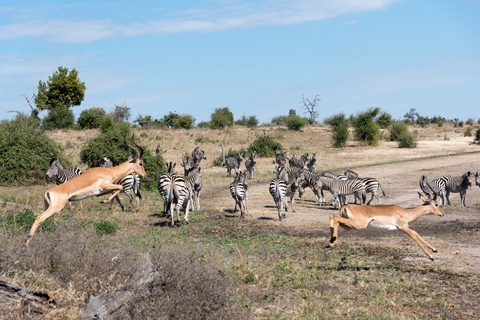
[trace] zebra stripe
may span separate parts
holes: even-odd
[[[172,191],[171,193],[172,183],[173,178],[174,180],[175,173],[175,169],[176,163],[169,162],[171,163],[166,163],[167,171],[168,172],[162,175],[161,175],[157,186],[157,190],[159,191],[161,197],[164,202],[164,213],[166,213],[170,208],[170,204],[173,199],[171,199]]]
[[[430,189],[435,193],[436,193],[436,195],[442,199],[442,204],[440,205],[444,206],[445,204],[445,192],[446,194],[445,185],[445,181],[443,177],[429,181],[427,180],[427,182],[429,185],[427,189],[423,182],[423,177],[422,177],[420,186],[423,192],[427,194],[431,193],[427,190]],[[426,175],[424,179],[428,179],[427,178]]]
[[[234,180],[230,185],[230,192],[232,196],[235,201],[235,206],[234,213],[236,210],[236,206],[238,205],[240,209],[241,213],[241,218],[244,219],[245,217],[245,213],[247,209],[247,192],[248,186],[246,190],[244,183],[245,179],[247,179],[247,172],[242,172],[240,171],[236,173]]]
[[[332,194],[333,202],[339,202],[339,208],[346,204],[346,196],[353,194],[361,199],[361,204],[365,204],[366,198],[365,194],[366,192],[366,186],[362,181],[358,180],[340,180],[325,176],[319,176],[316,185],[317,190],[321,190],[323,188],[328,189]]]
[[[122,185],[124,193],[128,196],[129,200],[129,205],[127,211],[131,211],[131,205],[134,198],[136,202],[136,211],[139,212],[139,199],[141,199],[141,195],[139,190],[140,182],[140,178],[135,172],[126,176],[117,182],[117,184]],[[111,157],[105,157],[100,167],[104,168],[108,168],[113,167],[113,162]],[[123,206],[118,195],[114,197],[118,203],[123,211],[125,211]],[[113,200],[110,204],[109,210],[111,209],[113,204]]]
[[[345,170],[344,175],[348,178],[346,179],[352,180],[356,179],[362,181],[365,185],[366,189],[366,193],[372,193],[372,197],[371,198],[367,203],[367,205],[369,205],[375,196],[378,202],[378,205],[380,205],[380,199],[377,192],[380,187],[381,187],[383,196],[385,196],[385,193],[379,182],[374,178],[359,178],[357,173],[353,171],[349,170]],[[357,197],[355,197],[355,205],[357,202]]]

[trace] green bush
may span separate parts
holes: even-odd
[[[132,145],[130,130],[129,124],[124,123],[115,123],[110,129],[89,140],[83,147],[80,153],[80,157],[81,161],[91,167],[98,167],[102,163],[104,156],[111,156],[115,166],[127,161],[129,155],[135,152],[127,146],[124,141],[124,134],[126,134],[128,143]],[[166,172],[166,168],[164,160],[161,154],[155,155],[148,149],[142,145],[140,137],[136,136],[134,141],[144,149],[143,161],[148,178],[142,181],[141,188],[152,191],[156,190],[158,181],[161,175]]]
[[[164,116],[161,120],[157,121],[156,120],[156,124],[172,128],[181,128],[190,129],[194,127],[196,119],[192,116],[187,114],[181,115],[179,115],[173,112],[169,112],[169,114]]]
[[[111,234],[116,232],[118,228],[118,226],[116,223],[109,221],[103,220],[98,221],[100,222],[95,222],[94,225],[95,228],[98,233],[103,235],[107,234]]]
[[[350,121],[353,127],[356,140],[363,142],[370,146],[376,145],[380,139],[380,135],[379,128],[378,124],[374,121],[377,116],[380,112],[380,108],[371,108],[363,112],[358,113],[357,115],[350,118]]]
[[[251,151],[256,151],[256,155],[260,158],[271,157],[275,157],[275,151],[278,150],[285,151],[282,145],[274,140],[271,136],[261,136],[249,145],[247,152],[243,155],[246,157],[250,156]]]
[[[299,131],[307,125],[308,119],[300,117],[301,116],[296,115],[292,115],[285,118],[285,124],[289,130],[295,131]]]
[[[0,218],[0,224],[4,225],[6,230],[9,230],[13,232],[24,231],[28,231],[31,227],[36,219],[36,216],[31,209],[26,209],[22,212],[16,212],[10,210],[8,211],[5,219]],[[52,230],[55,226],[53,218],[50,217],[40,225],[40,228],[45,231],[48,230]]]
[[[415,148],[417,145],[416,139],[415,138],[411,133],[407,131],[400,134],[400,135],[397,139],[399,148]]]
[[[98,108],[94,107],[92,108],[83,110],[81,113],[77,122],[81,129],[91,129],[100,128],[101,125],[103,120],[106,115],[106,113],[102,108]]]
[[[54,129],[67,128],[71,128],[75,122],[74,115],[72,110],[65,106],[59,106],[56,108],[50,109],[47,116],[45,116],[42,122],[42,128],[47,130]]]
[[[408,127],[406,123],[404,122],[398,122],[394,121],[391,125],[390,130],[390,141],[398,141],[399,137],[403,134],[408,133]]]
[[[233,125],[234,121],[234,116],[232,112],[230,111],[228,107],[224,107],[226,108],[216,108],[215,111],[211,115],[210,127],[213,129],[222,129],[226,126],[228,126]]]
[[[24,114],[18,114],[14,120],[2,120],[0,123],[0,185],[5,186],[30,185],[44,183],[46,173],[50,158],[60,158],[63,165],[67,167],[68,163],[61,157],[62,147],[48,137],[43,130],[37,128],[38,123],[36,119],[29,117]]]
[[[349,135],[349,130],[348,132],[349,125],[348,121],[343,113],[340,113],[324,120],[325,123],[331,126],[333,134],[332,137],[332,145],[337,148],[339,147],[344,148],[348,139]]]
[[[473,128],[471,126],[467,126],[465,129],[464,134],[465,137],[470,136],[468,137],[472,136],[472,134]]]
[[[258,118],[257,120],[256,116],[251,116],[247,118],[244,114],[241,118],[236,121],[235,122],[236,125],[241,125],[246,126],[250,128],[255,127],[258,125]]]

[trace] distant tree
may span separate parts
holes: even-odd
[[[294,109],[290,109],[289,111],[289,115],[284,119],[285,124],[289,130],[295,131],[299,131],[304,127],[305,127],[309,119],[303,118],[297,115],[295,110]]]
[[[124,103],[123,105],[115,105],[115,109],[110,113],[111,118],[115,121],[118,122],[127,122],[130,117],[131,117],[131,113],[130,112],[131,108],[127,107]]]
[[[417,110],[415,108],[411,108],[404,116],[404,118],[408,119],[414,123],[415,123],[416,118],[419,116],[419,113],[415,111]]]
[[[80,128],[83,129],[91,129],[100,128],[102,122],[104,117],[106,116],[106,113],[104,109],[95,107],[91,107],[93,108],[86,109],[82,111],[77,122]]]
[[[344,113],[340,113],[324,120],[325,123],[331,126],[333,132],[332,139],[332,146],[339,148],[344,148],[348,139],[349,134],[348,127],[349,129],[348,119],[346,119]]]
[[[374,121],[380,112],[380,108],[371,108],[367,110],[359,113],[355,116],[351,116],[350,121],[354,129],[355,138],[360,141],[364,142],[368,145],[372,146],[377,144],[380,138],[379,128],[378,124]]]
[[[55,109],[51,109],[48,111],[48,115],[43,118],[41,127],[46,130],[64,128],[70,128],[74,125],[75,121],[73,111],[68,108],[67,106],[63,106],[57,105]]]
[[[432,116],[431,123],[436,124],[437,124],[438,127],[442,127],[446,122],[446,118],[439,116],[434,116],[433,118]]]
[[[318,108],[318,104],[322,101],[319,97],[319,95],[316,95],[314,99],[310,100],[302,96],[303,109],[306,109],[305,113],[308,113],[310,116],[310,123],[313,124],[317,123],[317,119],[319,115]]]
[[[427,117],[421,116],[419,115],[416,120],[415,123],[419,125],[423,128],[428,126],[428,124],[432,121]]]
[[[211,118],[210,125],[212,129],[222,129],[226,126],[233,125],[234,123],[234,116],[232,112],[230,111],[228,107],[223,107],[225,108],[216,108],[214,112],[214,113],[211,114]]]
[[[158,122],[160,125],[172,128],[179,128],[190,129],[194,127],[195,122],[195,118],[189,114],[179,115],[176,113],[171,111],[161,119]]]
[[[49,79],[47,82],[39,81],[38,92],[34,99],[36,105],[39,110],[53,110],[57,108],[68,109],[73,106],[79,106],[83,100],[86,88],[85,84],[78,79],[78,72],[74,69],[69,72],[68,68],[63,67],[59,67]]]
[[[143,117],[140,113],[135,120],[133,122],[138,124],[141,128],[145,128],[147,130],[152,122],[153,122],[152,118],[150,115],[144,116]]]
[[[257,116],[251,116],[247,118],[244,113],[241,118],[235,121],[236,126],[237,125],[241,125],[249,127],[255,127],[258,125],[258,121],[256,117]]]

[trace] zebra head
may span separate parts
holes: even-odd
[[[59,160],[55,158],[51,158],[50,161],[48,169],[46,174],[46,178],[47,182],[50,182],[52,178],[58,174],[59,170],[60,169],[64,169],[62,165]]]
[[[475,183],[476,182],[476,178],[474,174],[469,171],[470,172],[465,173],[462,178],[462,185],[463,183],[466,187],[470,187],[475,179]]]
[[[420,180],[419,183],[421,189],[427,197],[429,201],[430,200],[436,201],[437,197],[437,194],[433,189],[428,181],[426,176],[424,175],[423,175]],[[433,194],[433,198],[432,196]]]

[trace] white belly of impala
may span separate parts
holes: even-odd
[[[392,231],[400,229],[397,225],[379,225],[375,224],[372,220],[367,227],[368,228],[376,229],[387,230]]]

